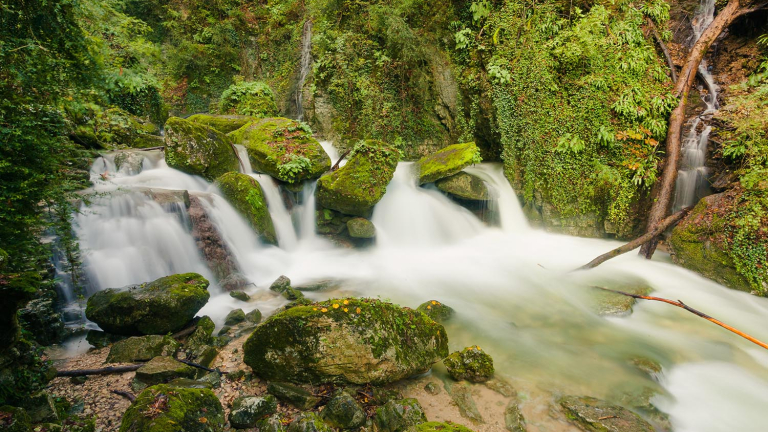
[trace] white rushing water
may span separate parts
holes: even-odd
[[[764,406],[768,405],[768,355],[746,341],[683,310],[655,302],[639,303],[630,316],[607,318],[595,313],[593,285],[620,287],[638,283],[651,287],[657,296],[680,300],[760,339],[768,340],[768,300],[728,289],[668,262],[662,255],[650,262],[627,253],[591,271],[568,272],[616,246],[617,242],[550,234],[529,228],[499,164],[483,164],[466,169],[485,181],[495,199],[501,227],[491,227],[432,187],[417,187],[411,163],[401,163],[372,217],[378,232],[377,245],[361,251],[338,248],[314,234],[314,182],[307,183],[291,205],[275,182],[266,175],[249,173],[262,184],[281,247],[262,244],[244,221],[208,182],[166,167],[159,152],[147,152],[140,174],[115,171],[112,154],[96,161],[91,174],[97,185],[90,202],[75,219],[92,291],[146,281],[177,272],[196,271],[213,280],[193,242],[181,207],[149,198],[164,189],[185,190],[198,197],[251,285],[245,289],[253,298],[247,304],[231,298],[212,282],[210,302],[200,311],[221,324],[225,315],[234,308],[259,309],[267,315],[286,302],[267,288],[279,275],[288,275],[295,286],[314,281],[334,279],[340,283],[339,291],[307,294],[316,300],[345,295],[380,297],[411,308],[434,298],[455,308],[458,316],[447,324],[451,351],[478,344],[493,356],[497,372],[510,377],[521,396],[523,411],[530,425],[541,430],[563,430],[564,426],[547,414],[554,396],[561,394],[588,395],[615,400],[621,392],[650,388],[659,393],[654,402],[669,415],[676,432],[765,431]],[[650,357],[664,366],[659,382],[650,379],[628,364],[635,357]]]

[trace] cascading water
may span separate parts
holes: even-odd
[[[304,116],[303,97],[304,85],[309,74],[311,67],[312,59],[311,54],[312,20],[307,20],[304,24],[302,32],[301,45],[300,70],[299,78],[297,84],[295,98],[297,117],[298,121],[302,121]]]
[[[340,283],[340,291],[306,293],[313,300],[348,295],[388,298],[398,304],[413,307],[429,299],[438,299],[457,310],[457,317],[446,325],[452,351],[477,344],[493,356],[497,373],[509,376],[521,397],[521,407],[531,427],[540,430],[573,430],[547,414],[556,394],[588,395],[617,401],[626,392],[656,391],[654,403],[668,413],[675,432],[762,431],[765,423],[763,411],[768,402],[768,354],[741,339],[682,310],[652,302],[636,304],[633,314],[619,318],[603,318],[593,311],[593,285],[621,286],[626,283],[640,283],[654,290],[654,295],[682,300],[762,340],[768,339],[764,318],[768,313],[768,300],[731,290],[666,262],[642,260],[628,253],[585,273],[568,271],[617,246],[618,242],[554,235],[528,228],[512,187],[504,180],[499,164],[483,164],[467,169],[485,181],[498,203],[502,227],[489,227],[436,189],[416,186],[412,163],[401,163],[372,217],[379,233],[376,246],[363,250],[342,249],[306,233],[315,208],[311,201],[313,182],[305,186],[303,201],[289,212],[275,183],[266,175],[252,174],[261,184],[280,237],[280,247],[261,244],[244,221],[209,183],[167,167],[157,153],[146,156],[149,161],[138,175],[114,174],[113,154],[95,161],[93,173],[97,197],[76,219],[87,272],[93,279],[92,290],[145,281],[178,271],[195,271],[210,276],[181,217],[162,200],[162,189],[185,190],[198,197],[250,283],[246,290],[253,298],[244,309],[258,308],[268,315],[286,301],[268,290],[269,283],[283,273],[297,286],[312,281],[333,279]],[[245,306],[212,284],[210,301],[200,312],[220,324],[231,309]],[[664,365],[659,383],[636,371],[627,361],[637,357],[650,357]],[[291,222],[291,212],[301,212],[295,227]],[[290,245],[285,234],[292,229],[295,244]]]
[[[698,70],[698,75],[703,79],[706,91],[701,98],[707,107],[704,111],[689,122],[689,130],[683,140],[682,149],[682,160],[676,183],[675,199],[673,206],[673,212],[696,204],[703,197],[709,194],[708,171],[706,165],[707,149],[711,127],[703,123],[709,121],[719,108],[718,97],[719,87],[715,82],[705,59],[701,61]],[[692,22],[693,34],[689,45],[693,45],[713,21],[715,5],[715,0],[703,0]]]

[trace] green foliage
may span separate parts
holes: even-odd
[[[288,157],[288,161],[284,162],[278,166],[281,178],[285,178],[289,180],[289,182],[294,180],[300,174],[310,169],[311,165],[310,159],[306,157],[294,154],[290,154]]]
[[[246,115],[258,118],[269,117],[273,117],[277,115],[277,109],[274,98],[274,94],[268,85],[262,82],[240,82],[232,85],[222,93],[219,103],[219,108],[221,113]]]

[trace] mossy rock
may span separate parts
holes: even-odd
[[[358,218],[353,218],[346,222],[347,229],[349,233],[350,237],[354,238],[363,239],[370,239],[375,238],[376,234],[376,229],[373,223],[367,219],[360,217],[356,217]]]
[[[86,335],[86,340],[89,344],[95,348],[102,348],[107,347],[128,337],[124,335],[117,335],[105,332],[98,330],[89,330]]]
[[[145,158],[145,156],[135,151],[121,151],[114,157],[114,161],[116,169],[132,175],[138,174],[142,171]]]
[[[163,141],[160,135],[159,127],[119,108],[110,108],[95,115],[92,123],[85,125],[78,125],[72,133],[72,138],[77,142],[93,148],[112,148],[116,147],[149,148],[163,145]]]
[[[339,429],[352,429],[357,428],[363,425],[367,418],[366,413],[354,397],[345,392],[339,392],[329,400],[322,412],[322,416],[325,421],[332,426]]]
[[[419,184],[430,183],[456,174],[469,165],[480,162],[480,152],[474,142],[458,144],[451,145],[419,160],[417,164],[419,175]]]
[[[223,409],[216,395],[210,389],[195,389],[174,387],[167,385],[156,385],[145,390],[140,394],[123,415],[120,432],[172,432],[176,431],[193,432],[218,432],[223,431],[225,422]]]
[[[262,318],[262,314],[259,309],[254,309],[246,314],[245,319],[246,317],[246,321],[257,324],[261,322]]]
[[[30,301],[22,308],[18,312],[18,316],[21,327],[30,334],[29,338],[44,346],[51,345],[61,340],[65,334],[64,322],[60,313],[57,312],[54,303],[54,298],[46,296],[34,299]]]
[[[457,385],[447,386],[446,388],[450,395],[454,403],[458,408],[461,416],[468,419],[475,424],[480,424],[484,422],[483,418],[472,395],[470,387],[465,384],[455,384]]]
[[[197,175],[212,181],[228,172],[239,172],[240,165],[231,141],[227,135],[215,129],[176,117],[172,117],[166,122],[165,133],[165,159],[168,166],[192,175]]]
[[[246,302],[250,300],[250,296],[245,292],[243,291],[230,291],[229,293],[230,297],[234,298],[241,301]]]
[[[490,355],[489,355],[476,346],[465,348],[462,352],[456,351],[442,361],[447,369],[450,376],[456,380],[466,380],[477,383],[488,381],[493,377],[494,371],[493,361]]]
[[[168,382],[176,378],[193,378],[198,370],[193,367],[180,362],[170,357],[159,356],[152,359],[136,371],[136,380],[147,385],[154,385]]]
[[[376,409],[373,421],[378,431],[385,432],[397,432],[405,430],[427,422],[427,420],[422,407],[416,399],[408,398],[410,399],[392,400],[380,407]]]
[[[269,244],[277,245],[277,237],[273,223],[262,188],[255,179],[247,175],[230,171],[217,179],[216,185],[230,204],[246,219],[262,241]]]
[[[489,201],[490,195],[487,186],[483,180],[475,176],[462,171],[458,173],[436,181],[435,186],[440,190],[450,195],[464,200],[477,201]]]
[[[301,387],[293,385],[289,383],[279,382],[272,382],[267,386],[267,391],[282,401],[290,404],[299,409],[305,410],[313,408],[321,399],[313,395],[308,391]]]
[[[286,118],[265,118],[251,123],[229,134],[235,144],[242,144],[247,150],[249,158],[254,169],[266,173],[275,178],[287,183],[296,184],[305,180],[317,178],[331,167],[331,161],[318,141],[313,138],[311,132],[297,122]]]
[[[225,318],[225,325],[229,326],[233,326],[242,322],[246,320],[245,314],[242,309],[236,309],[229,312]]]
[[[516,400],[511,400],[506,407],[504,413],[505,425],[507,430],[511,432],[527,432],[526,422],[521,410]]]
[[[333,428],[326,424],[315,412],[300,413],[289,426],[287,429],[288,432],[335,432]]]
[[[639,416],[628,409],[591,397],[568,396],[559,398],[558,402],[569,421],[584,431],[597,432],[612,431],[619,432],[653,432],[654,428]]]
[[[250,82],[237,82],[224,91],[220,97],[219,106],[219,110],[223,113],[239,114],[243,116],[251,116],[256,118],[273,117],[277,115],[278,111],[273,91],[268,84],[258,81],[252,81]]]
[[[244,345],[244,362],[262,377],[270,380],[315,383],[365,383],[384,384],[429,370],[432,364],[447,356],[447,336],[444,328],[420,312],[372,299],[335,299],[304,306],[297,306],[274,315],[256,328]]]
[[[339,169],[320,178],[317,183],[316,196],[318,202],[322,207],[350,215],[369,217],[372,213],[374,205],[379,202],[386,192],[386,188],[393,177],[400,156],[400,152],[379,141],[368,140],[355,146],[354,150],[347,164]]]
[[[199,124],[215,129],[226,134],[238,129],[255,120],[255,117],[243,115],[224,115],[202,114],[196,114],[187,118],[186,120]]]
[[[258,421],[255,428],[259,432],[284,432],[286,429],[279,414],[276,414],[271,416],[264,419]]]
[[[432,300],[424,302],[416,308],[427,315],[435,321],[442,323],[452,318],[455,312],[453,308],[443,304],[436,300]]]
[[[632,313],[633,307],[636,303],[636,299],[620,294],[603,290],[600,290],[590,287],[591,293],[590,293],[592,308],[598,315],[605,316],[626,316]],[[652,292],[652,288],[645,284],[637,283],[631,284],[623,284],[618,287],[610,287],[613,289],[632,294],[647,296]]]
[[[5,406],[0,407],[0,431],[5,432],[29,432],[31,429],[31,420],[26,411],[22,408],[10,406]]]
[[[285,275],[281,275],[271,284],[269,289],[274,292],[281,293],[290,288],[291,288],[291,282],[289,278]]]
[[[178,350],[179,344],[170,336],[149,335],[145,336],[132,337],[117,342],[111,347],[105,363],[121,363],[144,362],[158,356],[171,356]]]
[[[271,395],[264,396],[266,397],[248,396],[239,397],[233,401],[232,408],[229,417],[230,424],[235,428],[240,429],[255,427],[260,419],[273,414],[277,412],[277,401],[275,397]]]
[[[88,300],[86,310],[86,317],[97,324],[104,330],[110,333],[126,335],[164,334],[177,331],[184,327],[207,302],[210,296],[207,290],[209,282],[197,273],[186,273],[169,276],[147,283],[117,289],[113,288],[100,291],[92,295]]]
[[[458,424],[447,422],[448,423],[434,422],[429,422],[420,424],[410,428],[405,432],[474,432],[468,428]]]

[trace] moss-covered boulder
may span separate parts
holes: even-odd
[[[427,420],[422,407],[416,399],[409,398],[400,400],[391,400],[385,404],[376,409],[373,421],[378,431],[385,432],[397,432],[406,430],[410,428],[426,422]]]
[[[244,115],[224,115],[202,114],[196,114],[187,118],[189,121],[215,129],[223,133],[227,134],[240,128],[256,119],[255,117]]]
[[[295,121],[284,118],[266,118],[249,124],[231,133],[230,136],[235,144],[242,144],[247,150],[253,168],[287,183],[295,184],[305,180],[317,178],[331,167],[331,161],[318,141],[313,138],[310,130],[305,126]]]
[[[229,172],[218,178],[216,184],[226,199],[248,222],[263,242],[270,244],[277,245],[277,237],[271,216],[268,210],[267,202],[260,184],[253,178],[247,175],[235,172]]]
[[[258,81],[244,82],[240,81],[235,83],[223,92],[220,98],[219,109],[222,113],[235,114],[260,118],[277,116],[278,112],[274,94],[271,89],[266,83]]]
[[[259,432],[282,432],[286,431],[286,427],[283,423],[282,418],[279,414],[275,414],[271,416],[258,421],[254,429]]]
[[[163,142],[159,128],[154,124],[118,108],[112,108],[103,111],[91,113],[93,119],[75,127],[70,136],[76,143],[94,148],[109,148],[120,147],[143,148],[162,146]]]
[[[376,234],[376,230],[374,224],[367,219],[361,217],[353,218],[346,222],[347,229],[349,233],[350,237],[360,239],[370,239],[375,238]]]
[[[97,292],[88,299],[86,310],[86,317],[97,324],[104,330],[110,333],[126,335],[139,335],[156,334],[161,335],[179,330],[184,327],[207,302],[210,296],[207,290],[209,282],[197,273],[186,273],[169,276],[150,282],[118,289],[112,288]]]
[[[229,312],[225,318],[225,325],[229,326],[233,326],[238,324],[246,320],[245,314],[242,309],[236,309]]]
[[[339,429],[352,429],[357,428],[363,425],[367,418],[366,413],[357,401],[352,396],[347,393],[342,391],[332,397],[328,402],[322,412],[322,416],[325,421],[332,426]]]
[[[195,389],[175,387],[167,385],[156,385],[145,390],[141,393],[123,415],[120,432],[168,432],[173,431],[196,432],[219,432],[223,430],[225,422],[223,409],[216,395],[210,389]]]
[[[262,314],[259,309],[255,309],[247,313],[245,317],[248,322],[257,324],[261,322],[262,316]]]
[[[735,205],[738,200],[739,189],[735,189],[730,191],[708,196],[701,199],[688,216],[684,219],[673,229],[669,242],[672,254],[672,258],[675,263],[731,288],[749,292],[753,289],[750,285],[749,280],[737,270],[737,266],[729,253],[728,242],[727,218],[730,212],[736,211]]]
[[[487,186],[483,180],[475,176],[462,171],[458,173],[436,181],[435,186],[440,190],[454,197],[465,200],[474,201],[486,201],[490,199],[490,195]]]
[[[289,426],[287,429],[288,432],[334,432],[334,429],[327,425],[316,413],[310,412],[299,414]]]
[[[192,175],[198,175],[208,180],[212,181],[228,172],[239,171],[239,162],[229,136],[215,129],[176,117],[172,117],[166,122],[165,135],[165,159],[168,166]]]
[[[335,210],[345,214],[366,217],[371,215],[374,205],[379,202],[386,192],[386,188],[393,176],[400,157],[399,151],[379,141],[367,140],[356,145],[346,165],[331,173],[320,178],[317,183],[316,196],[318,203],[325,208]]]
[[[488,381],[493,377],[494,369],[492,357],[476,346],[466,348],[460,352],[455,352],[443,360],[443,362],[452,378],[456,380],[466,380],[477,383]]]
[[[214,339],[212,335],[215,328],[215,324],[208,316],[204,316],[197,321],[195,330],[187,339],[184,343],[184,350],[186,355],[186,359],[190,360],[207,367],[211,364],[218,354],[218,351],[214,345]]]
[[[305,306],[297,306],[274,315],[258,327],[244,345],[244,362],[265,379],[314,383],[328,382],[361,384],[366,383],[382,384],[392,382],[429,369],[432,364],[447,356],[447,336],[444,327],[419,312],[374,299],[336,299]]]
[[[436,300],[432,300],[425,302],[418,306],[416,309],[424,313],[434,320],[434,321],[442,323],[452,318],[455,312],[454,309]]]
[[[449,146],[419,160],[417,164],[419,176],[419,184],[431,183],[441,179],[458,173],[467,166],[481,161],[480,152],[474,142],[458,144]]]
[[[119,341],[112,345],[105,363],[121,363],[144,362],[158,356],[171,356],[178,350],[179,344],[171,336],[149,335],[145,336],[133,337]]]
[[[196,372],[195,368],[180,362],[170,357],[159,356],[152,359],[136,371],[136,380],[147,385],[152,385],[166,383],[177,378],[193,378]]]
[[[230,297],[234,298],[241,301],[246,302],[250,300],[250,296],[245,292],[243,291],[230,291],[229,293]]]
[[[235,428],[240,429],[250,428],[256,426],[259,420],[265,417],[273,414],[277,412],[277,400],[273,395],[268,395],[264,397],[252,396],[245,396],[239,397],[233,401],[232,408],[229,417],[230,424]]]
[[[468,428],[458,424],[447,422],[448,423],[438,422],[426,422],[409,428],[406,432],[474,432]]]
[[[31,429],[31,421],[29,416],[23,408],[8,406],[2,406],[0,409],[0,431],[5,432],[29,432]]]
[[[590,397],[567,396],[559,399],[558,402],[569,421],[581,429],[586,431],[601,432],[605,431],[626,432],[651,432],[655,430],[650,424],[631,411],[622,407],[610,404],[604,401]]]
[[[315,396],[304,388],[289,383],[279,382],[273,382],[268,385],[267,390],[268,392],[284,402],[292,405],[299,409],[306,410],[312,408],[321,401],[321,398]]]

